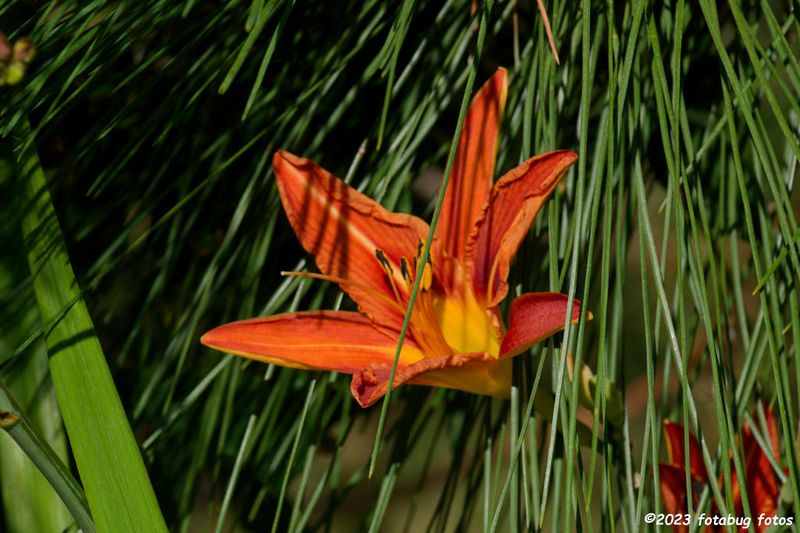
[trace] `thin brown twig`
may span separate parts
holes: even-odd
[[[556,63],[560,65],[560,61],[558,52],[556,47],[554,37],[551,28],[550,22],[545,8],[542,0],[537,0],[538,8],[542,16],[545,29],[549,44]]]

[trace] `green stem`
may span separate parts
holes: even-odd
[[[97,531],[87,504],[85,496],[80,486],[51,447],[37,434],[22,414],[4,383],[0,380],[0,425],[27,456],[52,486],[74,518],[80,529],[85,533],[93,533]]]
[[[451,145],[443,180],[438,196],[429,231],[423,251],[420,264],[424,265],[428,261],[431,245],[450,177],[461,132],[470,100],[485,39],[489,13],[491,8],[491,0],[487,0],[482,10],[477,40],[476,52],[471,65],[461,106],[456,130]],[[400,333],[388,382],[385,396],[383,400],[368,475],[371,479],[379,455],[381,438],[390,399],[399,358],[407,332],[422,276],[424,269],[420,268],[416,274],[408,305]]]

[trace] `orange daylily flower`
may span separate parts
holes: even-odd
[[[702,491],[708,480],[699,442],[693,435],[689,434],[689,461],[685,459],[684,430],[682,425],[666,420],[664,424],[669,464],[659,464],[660,487],[665,512],[673,514],[686,514],[688,507],[686,480],[686,469],[688,468],[692,481],[692,499],[695,510]],[[759,516],[773,518],[777,511],[780,484],[768,457],[756,440],[749,425],[744,423],[740,436],[743,453],[746,490],[751,512],[751,525],[759,533],[766,532],[770,525],[769,521],[764,519],[759,522]],[[780,461],[779,450],[779,442],[775,418],[770,408],[765,406],[764,410],[768,434],[763,437],[767,439],[776,461]],[[735,508],[728,513],[742,521],[744,514],[739,482],[731,459],[731,479]],[[707,525],[701,530],[707,533],[727,530],[724,525]],[[682,533],[690,530],[687,525],[673,525],[673,531]],[[740,522],[738,531],[748,531]],[[713,508],[709,516],[718,514]],[[717,481],[721,487],[723,480]]]
[[[452,388],[478,394],[507,396],[511,381],[511,358],[564,328],[569,301],[566,295],[555,293],[529,293],[513,300],[507,328],[496,307],[507,296],[509,265],[535,217],[577,155],[570,151],[556,151],[531,158],[507,173],[492,187],[499,128],[507,94],[507,72],[500,68],[474,97],[464,124],[428,263],[420,264],[421,252],[430,227],[423,220],[408,214],[392,213],[311,161],[280,150],[274,155],[273,164],[280,196],[289,221],[304,248],[313,255],[322,274],[288,273],[334,281],[357,303],[360,312],[324,311],[297,312],[236,322],[213,329],[202,337],[203,344],[226,352],[287,367],[352,373],[351,393],[364,408],[379,400],[385,394],[402,323],[418,268],[423,268],[421,284],[399,360],[393,389],[405,383]],[[579,318],[579,302],[572,306],[572,320]]]

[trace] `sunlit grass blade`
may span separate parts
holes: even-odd
[[[6,325],[0,332],[0,361],[8,356],[32,330],[40,326],[39,317],[27,268],[26,256],[18,226],[20,213],[15,202],[16,178],[10,148],[7,144],[0,146],[0,238],[3,243],[3,252],[0,256],[0,294],[13,295],[2,299],[0,306],[0,322]],[[66,529],[74,520],[53,487],[20,447],[8,435],[0,435],[0,492],[3,497],[3,512],[6,529],[11,533],[28,531],[32,528],[43,531]],[[49,444],[55,455],[62,463],[66,463],[69,458],[65,431],[49,377],[47,355],[43,339],[38,339],[26,347],[18,359],[13,357],[0,370],[0,381],[5,381],[8,394],[13,396],[30,427]]]
[[[78,289],[38,157],[34,149],[34,140],[28,127],[22,126],[17,130],[15,150],[21,204],[27,207],[21,224],[42,322],[47,325],[46,338],[52,379],[73,452],[94,520],[101,531],[162,531],[166,529],[141,456],[95,333],[93,324]]]
[[[369,478],[373,474],[380,449],[383,428],[394,382],[398,361],[409,325],[414,305],[419,289],[424,269],[419,269],[414,280],[398,341],[393,363],[389,376],[385,396],[381,403],[381,411],[369,469]],[[487,0],[481,11],[479,27],[476,45],[476,56],[470,69],[463,98],[461,104],[456,129],[452,139],[459,139],[466,114],[477,72],[478,60],[482,51],[486,34],[491,5],[491,0]],[[455,158],[458,143],[454,140],[451,144],[443,179],[439,191],[429,230],[419,263],[425,265],[429,258],[431,245]]]

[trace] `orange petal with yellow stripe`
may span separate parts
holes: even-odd
[[[354,312],[319,311],[284,314],[229,323],[211,330],[202,337],[201,342],[214,349],[263,362],[294,368],[334,371],[353,374],[373,364],[392,365],[397,342],[397,338],[376,328],[370,320]],[[422,359],[423,355],[411,339],[407,338],[400,356],[400,366],[410,365]]]
[[[437,235],[441,240],[443,252],[464,263],[468,237],[487,199],[493,182],[498,142],[499,128],[506,101],[508,84],[506,70],[501,68],[490,78],[476,94],[471,103],[463,125],[453,166],[451,178],[448,183],[437,227]],[[452,276],[444,275],[443,279],[452,279]]]
[[[486,307],[493,307],[505,297],[508,291],[507,278],[511,262],[537,214],[566,171],[578,158],[573,151],[559,150],[540,155],[526,161],[507,173],[495,184],[470,236],[467,252],[467,269],[472,281],[476,296],[486,301]]]
[[[429,225],[413,215],[392,213],[373,200],[354,189],[309,159],[301,158],[279,150],[272,160],[281,200],[292,227],[305,250],[314,255],[318,267],[325,274],[337,279],[341,288],[358,304],[359,309],[380,325],[400,330],[408,297],[408,291],[401,272],[401,257],[415,258],[420,241],[426,238]],[[379,249],[388,267],[383,267],[376,254]]]

